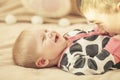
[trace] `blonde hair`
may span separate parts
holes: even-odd
[[[120,0],[80,0],[79,8],[82,13],[83,13],[89,9],[92,9],[90,8],[95,9],[100,12],[107,13],[112,13],[117,12],[116,7],[116,6],[120,1]]]
[[[30,39],[34,37],[30,35],[32,34],[29,33],[29,31],[25,31],[21,32],[21,33],[18,37],[14,45],[13,50],[13,57],[15,64],[19,65],[20,66],[26,67],[37,68],[37,66],[35,64],[36,60],[40,57],[39,56],[36,52],[35,53],[36,47],[32,45],[29,44],[31,44],[30,40],[32,40]]]

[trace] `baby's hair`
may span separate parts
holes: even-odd
[[[28,32],[30,31],[25,30],[21,32],[16,41],[13,47],[13,59],[15,63],[16,64],[20,66],[26,67],[37,68],[37,65],[36,67],[35,63],[38,58],[39,57],[35,51],[36,51],[36,47],[32,45],[30,40],[33,38],[34,40],[33,36]]]
[[[111,13],[113,13],[117,11],[116,9],[116,5],[120,2],[120,0],[80,0],[80,7],[79,8],[82,13],[83,13],[89,9],[92,9],[90,8],[95,9],[100,12]]]

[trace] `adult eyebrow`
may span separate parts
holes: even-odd
[[[96,21],[92,20],[87,21],[90,23],[94,23]]]
[[[88,21],[88,23],[100,24],[101,24],[101,22],[93,20],[89,20],[91,21]]]

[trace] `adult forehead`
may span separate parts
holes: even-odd
[[[97,17],[95,16],[99,17],[100,16],[99,12],[95,11],[97,10],[92,9],[88,9],[85,13],[84,11],[84,16],[89,20],[95,20],[93,19]]]

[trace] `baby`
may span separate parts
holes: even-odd
[[[37,29],[31,30],[29,29],[22,32],[17,39],[13,49],[13,57],[16,64],[22,66],[26,67],[39,68],[51,67],[57,65],[59,69],[60,68],[71,73],[73,73],[77,75],[90,74],[100,74],[107,71],[109,69],[114,65],[116,64],[114,58],[115,57],[111,54],[112,52],[111,50],[109,53],[109,48],[111,48],[111,44],[117,44],[113,50],[116,50],[114,53],[117,53],[118,49],[117,51],[116,46],[120,46],[120,41],[105,34],[99,33],[98,29],[96,27],[94,30],[90,31],[84,31],[77,29],[74,30],[67,33],[63,35],[55,31],[44,29]],[[106,43],[109,46],[105,47]],[[104,48],[108,48],[108,52],[107,49]]]

